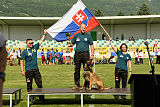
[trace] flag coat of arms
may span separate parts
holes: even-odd
[[[86,9],[86,7],[81,0],[78,0],[76,4],[74,4],[70,10],[59,20],[53,25],[48,29],[47,30],[47,31],[55,40],[59,42],[65,41],[69,38],[64,34],[68,33],[72,34],[68,37],[71,39],[75,36],[74,35],[79,33],[80,31],[79,29],[81,24],[83,23],[86,24],[86,32],[90,31],[91,30],[99,25],[100,25],[99,21],[95,18],[89,10],[87,7]]]

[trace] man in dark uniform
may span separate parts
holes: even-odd
[[[8,56],[6,49],[6,41],[2,34],[0,32],[0,107],[2,107],[3,103],[2,105],[2,95],[3,83],[5,79],[5,73],[4,72],[6,67],[7,59],[7,54]]]
[[[75,35],[71,41],[71,42],[73,45],[76,44],[76,48],[74,58],[75,71],[74,76],[74,82],[75,86],[71,89],[78,89],[80,86],[80,72],[81,64],[82,62],[84,67],[85,61],[86,63],[89,59],[93,59],[94,53],[94,48],[93,41],[91,36],[85,32],[86,30],[86,25],[82,23],[80,27],[80,30],[81,32]],[[89,48],[89,44],[91,47],[91,56],[90,58]]]
[[[40,43],[38,43],[34,45],[33,46],[33,42],[32,39],[28,39],[26,40],[27,48],[22,52],[21,59],[21,72],[22,76],[25,76],[26,77],[27,87],[27,91],[33,90],[32,89],[32,85],[33,77],[35,81],[38,87],[38,88],[42,88],[42,82],[41,75],[38,68],[37,59],[37,51],[45,38],[46,32],[46,30],[44,30],[44,34],[39,42]],[[39,99],[41,101],[43,101],[44,100],[44,96],[40,96]],[[25,62],[25,72],[24,69],[24,60]]]

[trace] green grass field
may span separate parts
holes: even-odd
[[[74,66],[72,65],[52,65],[40,66],[40,58],[39,61],[39,67],[42,77],[43,83],[43,87],[46,88],[69,88],[73,87],[74,83],[74,77],[73,79],[74,70]],[[22,101],[13,107],[26,107],[27,105],[27,95],[25,77],[22,77],[21,74],[20,66],[7,66],[6,71],[6,80],[4,84],[4,88],[22,88]],[[96,95],[94,99],[90,99],[90,97],[86,96],[85,98],[84,107],[89,107],[90,104],[95,103],[94,106],[95,107],[130,107],[131,105],[130,96],[127,96],[127,100],[125,101],[120,99],[119,101],[115,101],[113,96],[109,95]],[[64,96],[61,95],[57,96],[46,96],[45,98],[47,99],[45,103],[46,104],[37,101],[34,105],[31,105],[31,107],[80,107],[80,100],[78,99],[75,100],[75,96],[71,95],[68,95]],[[96,72],[99,76],[103,80],[106,87],[114,87],[114,73],[115,65],[113,64],[98,64],[100,65],[96,65]],[[132,68],[133,74],[148,74],[150,70],[150,66],[148,64],[148,59],[144,59],[144,64],[139,65],[135,65],[134,62],[134,58],[132,61]],[[3,96],[3,107],[8,107],[9,105],[9,96]],[[160,73],[160,65],[155,65],[155,73],[158,74]],[[33,84],[33,88],[37,88],[35,82]],[[81,85],[82,83],[82,75],[81,77]],[[129,84],[127,87],[130,88]],[[81,70],[81,75],[82,73],[82,68]],[[154,61],[155,63],[155,58]]]

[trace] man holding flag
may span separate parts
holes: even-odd
[[[59,42],[65,41],[71,39],[72,39],[72,44],[76,44],[76,50],[74,58],[75,68],[74,78],[75,86],[74,85],[73,89],[79,88],[80,84],[79,85],[80,79],[80,71],[81,63],[83,63],[84,64],[87,60],[92,59],[93,59],[94,53],[94,48],[92,39],[90,35],[85,32],[88,32],[99,25],[103,26],[99,23],[99,22],[93,15],[89,10],[83,3],[81,0],[78,0],[72,7],[64,16],[48,29],[47,30],[47,31],[53,38],[54,39]],[[89,51],[89,44],[91,47],[91,49],[92,53],[90,58]],[[69,35],[64,35],[67,33],[69,33]]]
[[[73,45],[76,44],[76,48],[74,58],[75,71],[74,76],[74,82],[75,86],[71,89],[78,89],[80,86],[80,72],[81,64],[82,62],[84,67],[84,65],[89,59],[93,59],[94,53],[94,48],[93,41],[91,36],[85,32],[86,30],[86,26],[83,22],[80,27],[80,30],[81,32],[75,35],[71,41],[71,42]],[[91,47],[91,55],[90,57],[89,50],[89,44]]]

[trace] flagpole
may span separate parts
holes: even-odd
[[[100,24],[101,28],[102,28],[109,38],[111,38],[107,31],[105,29],[102,24]]]
[[[94,73],[95,71],[95,53],[94,55]]]

